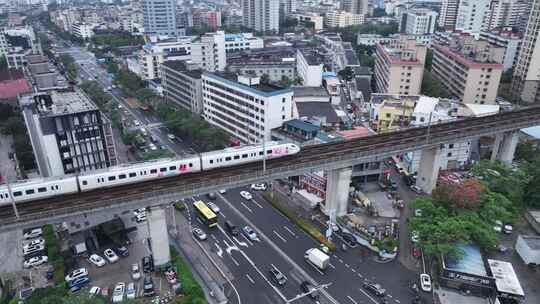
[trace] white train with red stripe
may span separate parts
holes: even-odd
[[[261,145],[228,148],[223,150],[204,153],[181,159],[165,159],[113,167],[100,171],[84,173],[74,176],[67,176],[59,178],[36,179],[12,183],[8,186],[7,184],[0,185],[0,206],[11,204],[12,198],[16,202],[22,202],[87,191],[143,182],[156,179],[209,170],[217,168],[237,165],[251,162],[260,161],[264,158],[265,153]],[[297,145],[289,143],[269,142],[266,146],[266,159],[278,158],[299,153],[300,149]]]

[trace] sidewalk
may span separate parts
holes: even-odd
[[[229,286],[228,280],[222,276],[224,275],[231,279],[233,276],[228,270],[226,266],[218,259],[212,259],[209,252],[203,251],[203,247],[199,246],[192,237],[191,231],[188,219],[181,213],[173,209],[174,215],[176,222],[177,234],[174,233],[174,228],[171,224],[173,220],[173,215],[169,212],[167,218],[169,225],[170,243],[178,249],[180,255],[188,264],[192,268],[194,276],[204,290],[207,301],[211,304],[216,304],[235,303],[234,295],[230,300],[225,294]],[[226,293],[231,294],[231,292]]]

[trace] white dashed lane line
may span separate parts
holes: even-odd
[[[357,304],[359,303],[352,298],[353,297],[348,296],[347,297],[353,304]]]
[[[284,238],[278,233],[274,230],[273,229],[273,233],[284,242],[286,243],[288,241]]]

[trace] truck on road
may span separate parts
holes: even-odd
[[[304,257],[308,263],[309,263],[320,270],[324,270],[328,267],[330,258],[329,257],[329,256],[317,248],[309,248],[305,253]]]

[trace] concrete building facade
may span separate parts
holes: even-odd
[[[224,130],[244,142],[250,144],[261,143],[264,139],[271,140],[271,129],[280,127],[284,122],[292,119],[292,99],[293,93],[291,89],[287,89],[267,84],[260,83],[260,78],[239,75],[205,72],[202,77],[203,87],[203,117],[210,123]]]
[[[489,20],[491,0],[461,0],[459,5],[456,22],[455,29],[464,32],[469,33],[478,37],[481,31],[487,29]]]
[[[420,92],[424,69],[424,65],[427,48],[425,45],[417,44],[416,39],[406,36],[401,36],[385,44],[376,44],[375,74],[375,85],[377,92],[382,93],[413,95],[418,95]]]
[[[74,23],[71,30],[73,35],[84,40],[92,38],[94,35],[93,28],[95,27],[91,24],[85,23]]]
[[[326,13],[325,18],[325,26],[332,28],[341,28],[355,25],[359,25],[364,23],[364,15],[360,14],[356,14],[344,11],[331,11]]]
[[[193,113],[200,114],[202,113],[202,69],[193,69],[184,61],[179,61],[175,60],[164,62],[161,66],[161,77],[163,90],[163,94],[167,102],[171,102],[186,109],[187,109]]]
[[[441,8],[439,14],[439,20],[438,22],[440,27],[447,30],[453,30],[455,29],[458,12],[459,5],[461,0],[441,0]]]
[[[521,48],[522,34],[518,32],[513,32],[511,28],[500,28],[490,31],[484,31],[480,33],[480,39],[486,41],[491,44],[496,46],[503,47],[505,50],[503,63],[504,71],[507,71],[513,68],[517,64],[517,60],[520,48]]]
[[[298,75],[302,80],[302,85],[312,87],[317,87],[322,85],[322,81],[323,65],[322,61],[315,55],[311,54],[311,50],[307,49],[298,49],[296,59],[296,68]]]
[[[142,3],[144,26],[145,33],[152,34],[173,36],[177,36],[176,11],[176,0],[143,0]]]
[[[401,21],[399,25],[400,31],[409,34],[419,35],[428,34],[433,34],[436,28],[436,23],[438,14],[434,11],[427,9],[416,9],[405,12],[402,16]]]
[[[141,71],[140,77],[145,80],[155,79],[160,78],[159,68],[162,63],[169,60],[191,60],[191,52],[192,42],[196,37],[180,37],[178,38],[171,38],[145,44],[139,52],[138,56],[138,60]]]
[[[495,103],[496,97],[501,75],[503,70],[503,64],[505,49],[481,40],[475,40],[471,35],[455,33],[448,44],[434,43],[433,48],[434,53],[433,58],[432,73],[442,84],[447,91],[464,103],[491,104]]]
[[[241,4],[243,15],[243,25],[256,31],[263,32],[279,32],[279,10],[280,2],[277,0],[242,0]]]
[[[223,31],[218,31],[214,33],[207,33],[203,35],[197,40],[192,43],[191,50],[191,61],[199,65],[204,70],[212,72],[217,71],[224,71],[226,66],[225,35]]]
[[[225,34],[225,49],[226,53],[249,50],[254,49],[259,49],[264,48],[264,40],[258,37],[254,37],[252,33],[241,33],[237,34]]]

